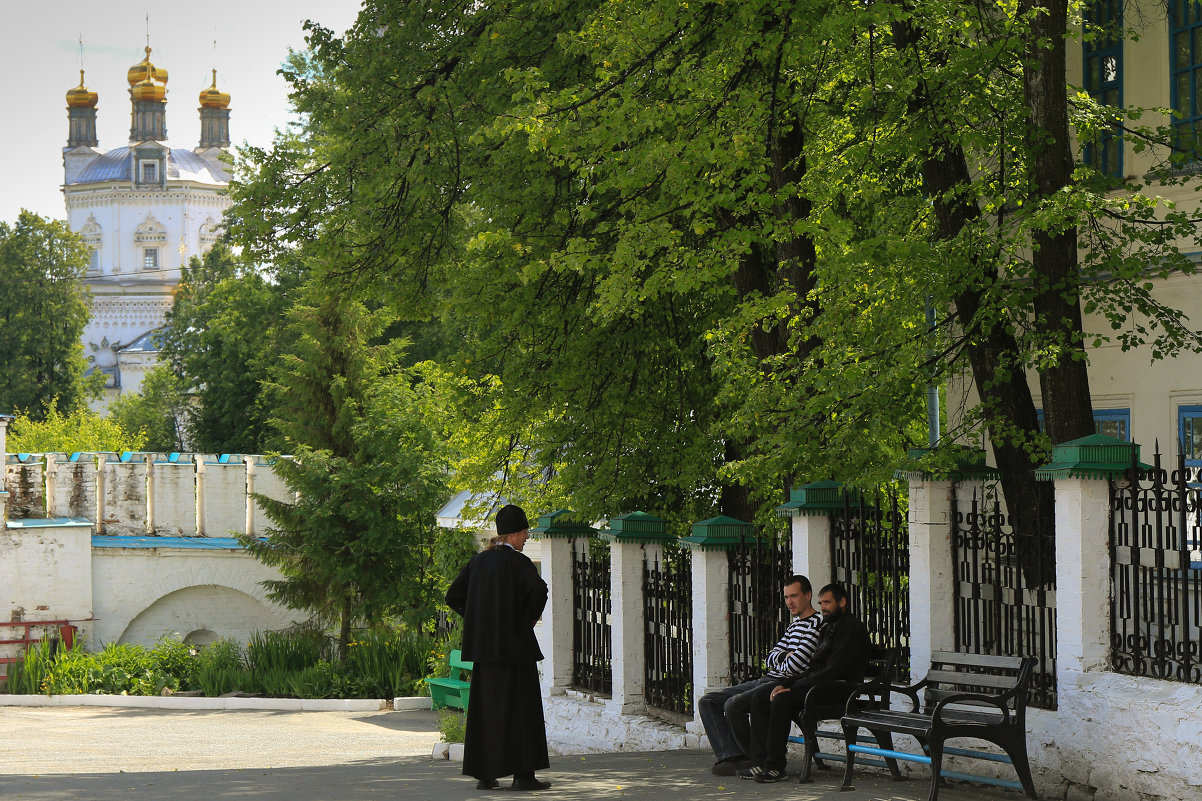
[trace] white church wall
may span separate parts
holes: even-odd
[[[205,456],[202,465],[203,472],[199,474],[198,486],[203,488],[198,497],[198,513],[203,534],[209,537],[227,537],[236,532],[240,533],[245,530],[247,519],[246,500],[247,467],[240,455],[228,455],[228,461],[223,463],[215,456]]]
[[[10,519],[30,519],[46,517],[44,503],[44,474],[43,457],[39,454],[7,454],[6,459],[6,485],[9,495],[7,502],[7,514]]]
[[[46,479],[47,509],[49,517],[80,517],[95,520],[95,513],[97,493],[97,455],[93,453],[74,454],[56,453],[46,455]]]
[[[252,492],[281,501],[291,501],[292,496],[282,478],[271,467],[269,460],[261,456],[248,457],[248,468],[251,472],[250,486]],[[272,524],[259,502],[253,502],[251,521],[253,534],[262,535]]]
[[[196,536],[196,470],[190,454],[174,454],[169,457],[157,456],[151,463],[150,470],[148,519],[151,523],[154,534],[162,536]]]
[[[57,620],[86,621],[92,617],[91,543],[92,527],[87,521],[49,520],[12,520],[0,532],[0,563],[5,566],[0,572],[0,598],[5,606],[0,611],[3,620]],[[7,628],[4,639],[9,639],[21,633]]]
[[[115,536],[130,535],[141,535],[146,533],[147,496],[147,464],[142,454],[133,454],[127,462],[118,454],[105,454],[102,469],[102,489],[99,494],[104,500],[99,512],[102,533]]]
[[[195,632],[211,631],[218,637],[233,637],[245,643],[251,632],[284,628],[304,618],[303,614],[288,610],[269,601],[260,583],[279,574],[238,548],[202,546],[203,540],[190,542],[188,547],[174,547],[178,541],[166,540],[164,547],[97,547],[92,551],[92,587],[96,601],[92,648],[111,642],[151,643],[165,633],[178,632],[182,637]]]

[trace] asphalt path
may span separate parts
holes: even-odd
[[[0,799],[30,801],[217,801],[232,799],[263,801],[426,801],[519,797],[509,792],[476,792],[473,780],[460,774],[460,763],[430,759],[437,738],[437,716],[431,712],[348,712],[178,711],[89,707],[0,708]],[[816,783],[799,786],[793,779],[771,786],[709,775],[710,755],[699,751],[552,756],[550,770],[539,773],[554,786],[536,797],[563,799],[645,799],[649,801],[786,798],[792,801],[923,801],[928,785],[923,778],[900,783],[865,773],[854,792],[840,793],[837,772],[819,772]],[[1018,793],[954,783],[940,793],[940,801],[1021,801]]]

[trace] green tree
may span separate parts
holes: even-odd
[[[159,364],[147,372],[137,393],[124,393],[111,402],[108,408],[108,417],[125,431],[140,432],[144,440],[142,449],[159,452],[176,452],[185,450],[184,427],[189,407],[189,398],[182,383],[174,374],[169,365]]]
[[[282,355],[267,387],[272,399],[273,422],[294,458],[278,460],[275,468],[298,499],[294,502],[258,497],[273,524],[264,539],[246,539],[249,550],[261,560],[280,569],[283,579],[266,582],[272,598],[290,607],[312,609],[325,620],[338,622],[340,654],[344,657],[353,624],[398,615],[413,623],[425,622],[435,609],[438,575],[432,567],[436,530],[435,514],[447,497],[445,458],[428,422],[429,389],[398,368],[402,343],[373,344],[389,320],[382,315],[370,313],[361,303],[312,286],[288,313],[290,351]]]
[[[0,222],[0,362],[6,366],[0,379],[0,409],[25,410],[35,419],[43,417],[53,408],[65,413],[99,395],[101,376],[85,377],[86,364],[80,339],[89,313],[85,289],[82,282],[88,258],[87,246],[61,221],[47,219],[23,210],[15,224]]]
[[[1042,508],[1030,468],[1047,452],[1025,375],[1039,373],[1052,438],[1072,437],[1090,425],[1080,305],[1105,311],[1114,324],[1135,315],[1156,321],[1122,341],[1166,354],[1201,342],[1177,314],[1153,301],[1139,276],[1192,268],[1173,240],[1196,235],[1195,220],[1165,212],[1147,186],[1114,187],[1083,166],[1066,178],[1070,122],[1088,133],[1116,122],[1116,114],[1083,101],[1066,108],[1063,51],[1068,34],[1066,4],[788,2],[508,2],[479,5],[373,0],[344,37],[313,27],[309,47],[285,68],[304,125],[280,137],[271,151],[245,150],[249,179],[234,187],[233,231],[257,253],[281,258],[295,248],[351,255],[360,281],[383,277],[403,314],[432,306],[463,343],[445,366],[472,430],[460,433],[462,476],[482,485],[498,472],[511,497],[564,498],[586,513],[610,513],[642,504],[686,519],[715,506],[739,517],[776,500],[787,484],[831,474],[862,482],[890,473],[907,447],[921,443],[921,389],[933,375],[969,374],[983,403],[967,423],[987,431],[1006,474],[1010,511]],[[929,332],[922,310],[929,299],[945,322]],[[1146,142],[1164,142],[1161,131],[1132,131]]]
[[[189,446],[199,451],[222,453],[263,453],[275,446],[261,387],[281,346],[279,335],[294,276],[284,272],[269,277],[237,257],[225,242],[218,242],[201,258],[194,258],[184,271],[163,338],[163,353],[182,385],[195,400],[188,408],[185,425]]]
[[[115,419],[103,417],[87,408],[78,408],[63,415],[54,404],[50,404],[45,415],[35,419],[26,413],[18,414],[9,424],[6,445],[9,452],[17,453],[90,452],[117,452],[142,450],[145,443],[145,435],[141,430],[127,428]]]

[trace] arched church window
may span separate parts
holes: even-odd
[[[199,229],[199,241],[202,252],[207,252],[214,245],[218,238],[219,234],[219,223],[209,216]]]
[[[87,222],[80,230],[80,234],[89,249],[89,261],[87,272],[91,274],[100,273],[100,250],[103,239],[103,230],[95,219],[94,215],[90,215]]]
[[[167,242],[166,228],[149,213],[145,220],[135,229],[134,240],[136,245],[140,246],[143,256],[143,270],[149,270],[159,269],[159,247]]]

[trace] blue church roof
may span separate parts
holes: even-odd
[[[167,180],[184,180],[215,185],[227,185],[230,180],[229,174],[221,167],[188,150],[169,149],[167,160]],[[132,182],[133,178],[129,146],[110,150],[88,165],[70,185],[121,181]]]

